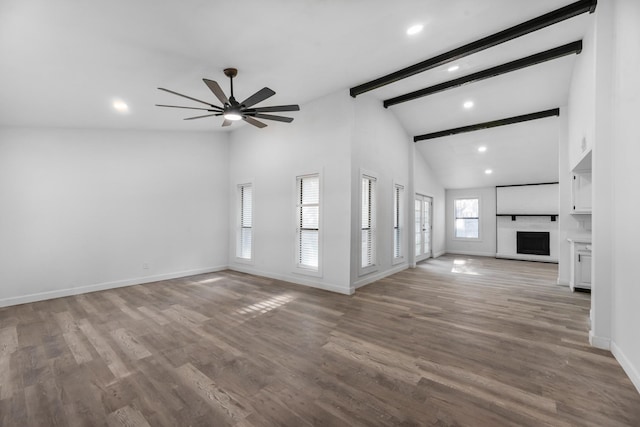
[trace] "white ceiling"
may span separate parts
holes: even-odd
[[[263,105],[303,104],[324,95],[354,86],[571,3],[571,0],[539,0],[532,2],[505,0],[404,0],[396,3],[385,0],[255,0],[215,2],[209,0],[155,1],[0,0],[0,126],[13,126],[220,131],[221,118],[182,121],[190,115],[180,110],[154,108],[155,103],[190,105],[189,101],[156,90],[162,86],[200,99],[216,100],[202,82],[203,76],[218,81],[227,92],[227,80],[221,69],[236,66],[240,71],[235,83],[236,98],[243,99],[266,85],[278,93]],[[565,105],[574,57],[569,57],[389,108],[389,114],[396,114],[410,136]],[[417,143],[446,188],[542,181],[543,174],[516,164],[547,159],[553,142],[551,118],[513,127],[507,131],[496,129]],[[460,60],[461,70],[449,74],[444,66],[371,92],[370,96],[385,99],[580,39],[592,17],[583,15]],[[488,179],[467,173],[477,162],[463,149],[481,138],[506,152],[493,158],[494,175]],[[129,114],[117,114],[110,105],[118,97],[130,106]],[[405,34],[406,27],[418,22],[426,24],[423,32],[411,38]],[[461,101],[472,98],[477,105],[470,111],[462,110]],[[541,140],[528,147],[522,143],[537,135]],[[524,139],[513,133],[522,128],[529,134]],[[439,164],[442,158],[449,158],[446,171]],[[448,155],[452,150],[461,152],[452,158]],[[270,126],[287,126],[280,123],[269,122]],[[507,167],[513,167],[516,173],[507,173]]]

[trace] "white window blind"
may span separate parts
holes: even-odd
[[[455,238],[462,238],[479,239],[479,199],[474,198],[472,199],[459,199],[455,200]]]
[[[402,245],[401,238],[402,234],[401,223],[402,212],[401,211],[401,205],[402,193],[404,189],[403,186],[397,184],[394,186],[393,203],[393,258],[397,260],[402,257],[402,253],[401,249]]]
[[[364,268],[375,265],[376,254],[375,241],[376,243],[375,226],[376,194],[376,179],[363,174],[361,182],[361,191],[362,203],[361,210],[362,214],[361,223],[361,267]]]
[[[320,197],[320,182],[319,175],[309,175],[297,177],[297,266],[299,267],[317,271],[319,267],[319,243]]]
[[[251,184],[243,184],[238,187],[239,193],[239,200],[240,204],[239,211],[239,225],[238,234],[237,257],[244,259],[252,259],[252,253],[252,188]]]

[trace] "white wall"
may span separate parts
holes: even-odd
[[[613,50],[613,120],[612,157],[614,168],[612,172],[613,184],[613,219],[612,223],[613,249],[613,271],[612,350],[640,392],[640,335],[638,329],[640,322],[640,283],[637,264],[640,257],[640,228],[632,218],[640,211],[640,200],[637,196],[637,187],[640,182],[640,170],[637,163],[640,158],[640,135],[637,130],[637,123],[640,110],[640,80],[637,73],[640,68],[640,25],[640,3],[634,0],[616,0],[614,4],[613,20],[615,27]]]
[[[484,188],[462,189],[446,189],[446,207],[445,211],[446,219],[446,249],[447,253],[462,254],[484,256],[496,256],[496,198],[495,187],[486,187]],[[480,240],[458,239],[454,238],[454,201],[461,198],[480,198]]]
[[[640,239],[640,230],[629,221],[629,214],[640,211],[640,203],[632,191],[640,180],[640,172],[637,167],[637,160],[640,156],[640,140],[636,128],[640,98],[640,84],[636,73],[640,65],[640,53],[637,48],[640,43],[640,3],[633,0],[614,0],[598,4],[594,25],[585,41],[587,52],[593,51],[595,61],[584,61],[584,50],[580,62],[576,62],[568,108],[570,120],[568,126],[570,165],[574,166],[581,150],[579,139],[571,137],[593,126],[592,156],[593,184],[592,244],[593,248],[591,343],[596,346],[610,349],[640,392],[640,344],[637,327],[640,322],[640,289],[636,265],[640,252],[637,243]],[[583,114],[586,105],[592,105],[593,113]],[[583,80],[581,76],[592,74],[593,80]],[[580,120],[571,120],[581,114]]]
[[[590,339],[593,345],[604,348],[610,348],[611,327],[613,271],[612,267],[613,257],[612,232],[614,187],[612,177],[614,166],[612,159],[612,94],[611,90],[612,80],[612,63],[613,59],[612,44],[613,39],[612,2],[601,2],[598,6],[596,14],[595,37],[596,58],[595,67],[596,78],[595,91],[595,109],[594,126],[595,134],[592,155],[592,200],[593,204],[592,223],[592,302]]]
[[[403,251],[406,261],[397,265],[392,265],[393,243],[392,239],[393,221],[393,186],[395,182],[405,187],[404,208],[404,224],[409,225],[409,207],[413,205],[409,187],[410,179],[410,164],[412,153],[412,140],[394,115],[382,107],[382,102],[368,95],[363,95],[352,101],[355,114],[351,155],[351,209],[352,213],[351,226],[352,266],[351,270],[352,286],[356,288],[391,273],[408,267],[408,259],[410,236],[408,226],[404,226],[404,240]],[[377,178],[377,208],[376,212],[377,244],[377,270],[366,275],[359,275],[360,255],[360,185],[360,174],[363,170],[374,174]]]
[[[588,30],[583,38],[583,45],[582,52],[575,59],[569,94],[567,114],[568,114],[568,123],[567,136],[569,141],[568,156],[570,170],[574,168],[586,152],[593,147],[595,135],[595,81],[596,77],[595,70],[596,53],[595,38],[595,24],[596,16],[602,5],[598,3],[597,12],[588,16],[590,22]]]
[[[416,149],[414,160],[414,185],[415,193],[433,197],[432,229],[432,253],[435,258],[441,255],[446,251],[446,241],[445,237],[446,223],[446,214],[445,210],[446,202],[446,194],[444,188],[439,182],[426,160],[419,150]],[[410,203],[410,213],[413,207]]]
[[[228,145],[227,134],[43,129],[5,129],[0,129],[0,259],[0,305],[7,305],[209,271],[227,265],[227,163]]]
[[[351,206],[350,145],[353,121],[353,111],[350,98],[342,91],[301,106],[301,112],[290,114],[296,119],[290,124],[268,122],[268,128],[258,129],[249,125],[232,133],[230,139],[230,174],[229,189],[232,199],[230,204],[229,265],[233,269],[344,293],[350,293],[350,236]],[[321,172],[322,176],[321,202],[322,270],[321,278],[300,274],[295,267],[295,184],[297,175]],[[236,185],[253,181],[254,212],[253,235],[253,264],[240,263],[235,257],[236,225]]]

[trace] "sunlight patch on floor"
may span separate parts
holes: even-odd
[[[247,306],[236,311],[236,313],[241,314],[263,314],[274,309],[286,304],[294,299],[292,296],[286,294],[267,299],[257,303]]]
[[[451,270],[452,273],[461,274],[472,275],[479,276],[480,274],[474,270],[473,266],[467,265],[467,261],[462,259],[455,259],[453,262],[454,266]]]

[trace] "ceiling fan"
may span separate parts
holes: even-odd
[[[299,105],[290,105],[250,108],[276,94],[266,86],[240,103],[235,99],[233,89],[233,79],[237,74],[238,70],[234,68],[226,68],[223,73],[230,78],[230,88],[231,96],[227,97],[217,82],[204,78],[203,81],[223,105],[222,107],[214,105],[208,102],[204,101],[163,88],[157,89],[176,95],[207,105],[208,108],[156,104],[156,106],[197,110],[203,110],[213,113],[187,118],[183,120],[191,120],[214,116],[224,116],[222,127],[229,126],[235,121],[243,120],[250,124],[259,128],[263,128],[268,125],[256,119],[272,120],[289,123],[293,121],[293,118],[263,113],[294,111],[300,111]]]

